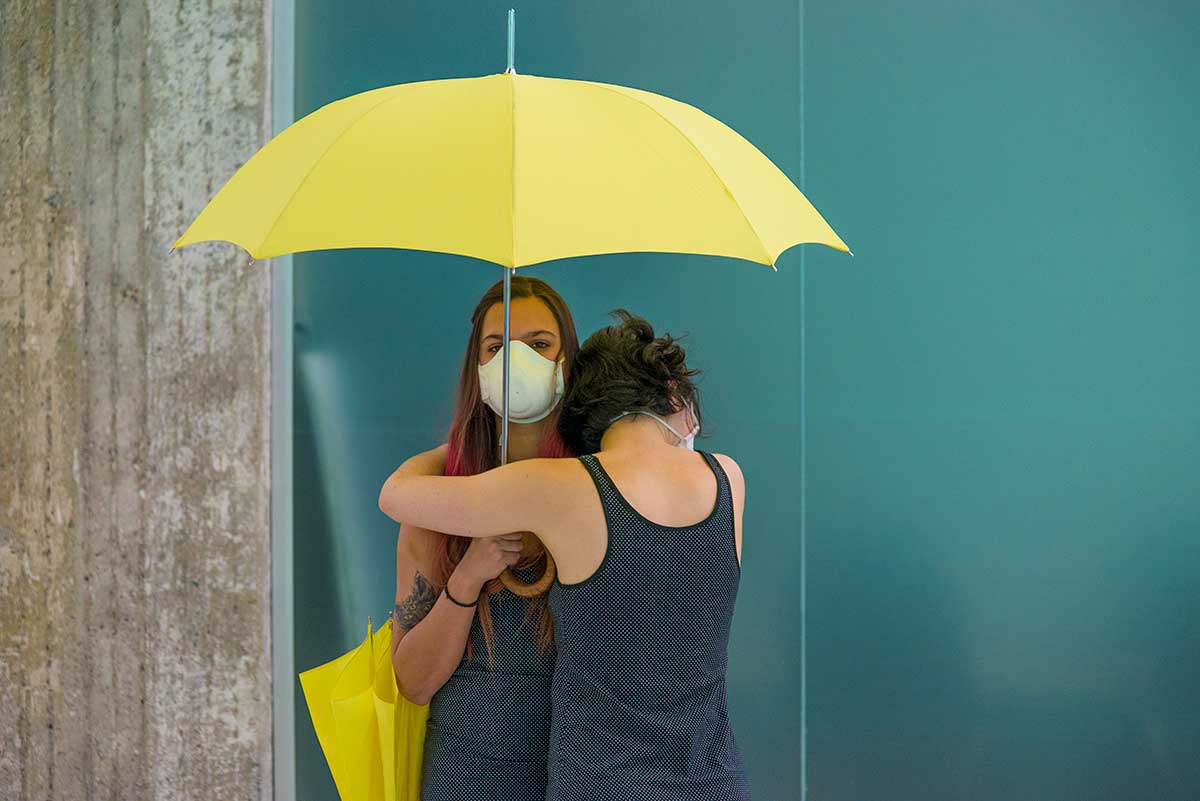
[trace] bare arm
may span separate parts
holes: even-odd
[[[723,454],[713,454],[717,459],[724,469],[729,480],[734,511],[735,544],[739,565],[741,561],[743,536],[743,529],[742,525],[745,501],[745,480],[739,465],[731,458]]]
[[[396,592],[393,616],[392,661],[399,691],[413,703],[426,704],[437,690],[445,683],[461,661],[474,617],[474,610],[454,605],[432,587],[427,576],[431,571],[435,534],[427,530],[402,523],[397,540],[396,557]],[[429,475],[442,475],[445,463],[445,445],[412,457],[416,467]],[[478,588],[461,585],[461,578],[451,583],[451,591],[459,599],[468,602],[478,596]]]
[[[429,547],[433,540],[430,532],[402,524],[397,543],[397,588],[393,622],[392,661],[399,691],[414,704],[426,704],[445,683],[460,663],[469,637],[476,609],[461,607],[431,587],[425,572],[432,555]],[[473,581],[464,573],[456,570],[448,583],[450,591],[459,601],[470,603],[478,597],[482,582]]]
[[[530,531],[544,538],[545,522],[554,520],[571,504],[570,493],[564,491],[564,463],[571,460],[541,459],[524,460],[474,476],[452,477],[430,475],[423,455],[409,460],[399,467],[384,484],[379,499],[380,509],[392,519],[431,529],[465,537],[489,537],[515,531]]]

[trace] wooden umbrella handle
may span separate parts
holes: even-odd
[[[536,582],[526,583],[520,579],[509,569],[505,569],[500,576],[501,581],[508,590],[521,597],[530,598],[541,595],[548,591],[556,575],[556,564],[548,551],[545,555],[546,565],[544,573]]]

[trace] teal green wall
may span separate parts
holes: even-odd
[[[805,0],[806,189],[826,207],[838,210],[857,258],[851,264],[816,250],[808,253],[809,796],[820,801],[1037,799],[1183,801],[1200,797],[1200,324],[1200,67],[1197,5],[1183,2],[905,2]]]
[[[584,335],[621,304],[688,338],[691,359],[706,370],[707,448],[735,455],[750,481],[743,582],[730,661],[730,707],[756,799],[800,799],[805,757],[810,799],[1189,799],[1200,795],[1200,723],[1200,581],[1200,364],[1195,353],[1200,159],[1199,62],[1189,49],[1198,14],[1182,2],[1139,11],[1131,4],[992,4],[840,2],[545,2],[518,6],[518,71],[636,85],[693,103],[734,126],[798,180],[858,255],[853,259],[818,248],[784,254],[779,271],[719,259],[654,255],[599,257],[529,269],[563,292]],[[295,261],[296,663],[300,670],[330,658],[361,638],[367,614],[380,621],[392,605],[394,528],[376,509],[377,485],[400,459],[442,437],[471,307],[500,269],[454,256],[367,251],[303,255]],[[497,72],[504,68],[504,3],[297,1],[296,110],[300,115],[340,96],[390,83]],[[296,732],[299,799],[335,798],[301,700]],[[807,710],[802,709],[801,564],[807,555]]]

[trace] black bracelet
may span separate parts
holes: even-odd
[[[469,604],[461,602],[454,598],[450,593],[448,583],[447,584],[444,589],[444,593],[451,602],[461,607],[468,608],[473,608],[477,606],[478,602],[478,596],[475,601]]]

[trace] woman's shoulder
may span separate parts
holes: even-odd
[[[519,471],[510,476],[513,484],[528,492],[536,494],[543,501],[547,491],[565,499],[571,499],[580,492],[591,490],[591,479],[581,457],[568,457],[548,458],[541,457],[514,462],[512,466]]]
[[[419,455],[423,458],[428,459],[430,464],[440,468],[437,472],[444,473],[447,459],[448,449],[448,444],[444,443]]]
[[[581,469],[583,457],[569,456],[561,457],[538,457],[514,462],[513,465],[522,466],[538,476],[555,477],[574,475]]]
[[[724,470],[727,475],[732,486],[737,490],[739,490],[744,487],[745,480],[741,469],[737,462],[731,457],[725,454],[717,453],[711,453]]]

